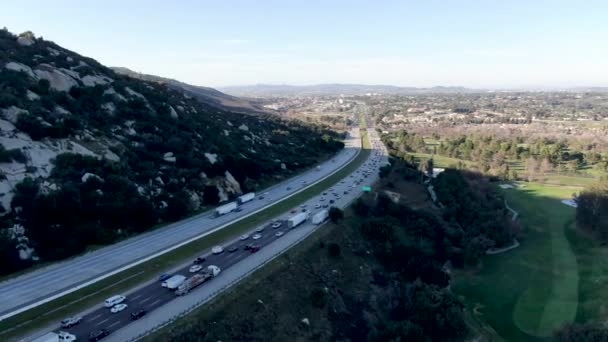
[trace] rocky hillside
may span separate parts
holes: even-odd
[[[123,67],[111,67],[115,72],[135,78],[165,84],[174,89],[182,91],[206,104],[223,109],[248,113],[268,113],[269,109],[264,108],[263,105],[256,103],[255,100],[244,99],[229,95],[212,88],[188,84],[176,80],[153,75],[139,73]]]
[[[0,33],[0,205],[0,255],[2,259],[1,274],[27,267],[38,260],[61,259],[83,251],[90,245],[105,244],[145,230],[158,223],[177,220],[205,205],[213,205],[309,166],[343,147],[335,133],[266,115],[244,115],[212,107],[166,85],[120,75],[90,58],[84,57],[43,39],[37,39],[30,31],[17,36],[3,29]]]

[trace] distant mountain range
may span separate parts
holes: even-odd
[[[111,67],[116,73],[128,76],[134,78],[157,83],[164,84],[176,90],[182,91],[206,104],[221,108],[222,109],[240,112],[257,113],[262,113],[269,111],[251,100],[243,99],[223,93],[213,88],[192,85],[175,80],[154,75],[139,73],[124,67]]]
[[[428,88],[405,87],[386,85],[341,84],[325,84],[300,86],[288,85],[280,85],[258,84],[257,85],[235,86],[223,87],[218,89],[228,94],[236,96],[254,97],[275,96],[312,95],[337,95],[341,94],[348,95],[364,95],[369,93],[386,94],[398,94],[449,93],[468,93],[483,92],[486,90],[479,90],[456,86],[454,87],[440,86]]]

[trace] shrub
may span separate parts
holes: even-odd
[[[311,293],[311,302],[314,307],[321,308],[325,306],[326,302],[327,301],[325,292],[321,289],[317,288],[318,289],[314,289]]]
[[[328,249],[329,255],[333,257],[337,257],[340,256],[341,252],[341,250],[340,246],[336,243],[331,243],[330,245],[329,243]]]

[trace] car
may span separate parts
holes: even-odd
[[[292,209],[290,212],[292,214],[294,214],[298,211],[296,209]]]
[[[320,200],[321,201],[325,201],[326,200],[325,197],[321,197]]]
[[[278,237],[280,237],[284,235],[284,232],[283,231],[280,231],[276,232],[275,236]]]
[[[300,211],[305,212],[308,210],[305,208]]]
[[[286,190],[289,191],[291,190],[291,187],[287,187]]]
[[[170,278],[173,275],[166,273],[161,274],[158,278],[158,281],[162,281],[161,282]]]
[[[70,328],[78,324],[82,321],[82,317],[78,316],[74,316],[76,317],[69,317],[61,321],[61,328]]]
[[[193,265],[189,268],[189,272],[191,273],[195,273],[200,271],[203,267],[200,265]]]
[[[307,204],[303,204],[299,207],[304,208],[308,205]]]
[[[131,320],[136,320],[146,315],[147,311],[143,309],[140,309],[136,311],[131,313]]]
[[[253,240],[257,240],[261,238],[263,236],[260,234],[254,234],[252,237]]]
[[[259,196],[258,199],[260,200],[262,200],[266,197],[262,196]]]
[[[329,206],[328,204],[325,204],[321,207],[326,208],[330,207]]]
[[[317,209],[321,207],[321,206],[319,203],[315,204],[314,208],[315,207]]]
[[[100,330],[94,331],[89,334],[89,341],[98,341],[109,335],[109,333],[106,329],[102,329]]]
[[[323,196],[327,195],[327,192],[323,192],[322,194]]]
[[[212,253],[216,255],[219,254],[221,254],[223,251],[223,247],[219,246],[216,246],[212,248]]]
[[[275,222],[272,224],[272,228],[274,229],[278,229],[277,228],[281,227],[282,223],[280,222]]]
[[[336,195],[336,199],[340,199],[342,197],[340,195]]]
[[[199,257],[197,257],[193,262],[193,264],[200,264],[205,262],[206,260],[206,258],[201,256]]]
[[[255,244],[248,244],[243,248],[246,250],[251,250],[254,245]]]
[[[257,233],[261,233],[264,229],[264,226],[261,226],[255,229],[256,234]]]
[[[233,246],[229,248],[228,251],[230,253],[236,252],[238,249],[238,247],[234,246]]]
[[[114,306],[110,309],[111,313],[116,313],[120,312],[124,310],[128,307],[128,305],[124,303],[122,303]]]
[[[334,202],[333,198],[332,200],[329,201],[330,204],[333,204]]]
[[[261,246],[259,245],[252,245],[250,249],[251,254],[252,253],[255,253],[261,249]]]
[[[240,236],[239,239],[241,241],[247,240],[249,237],[249,235],[248,234],[244,234]]]
[[[243,209],[240,207],[238,207],[233,211],[237,212],[241,212]]]

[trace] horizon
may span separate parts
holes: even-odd
[[[302,2],[286,4],[276,1],[254,4],[244,1],[221,3],[182,1],[177,4],[138,1],[126,2],[112,1],[84,4],[71,0],[50,3],[30,0],[5,4],[4,17],[0,13],[1,24],[16,34],[29,30],[68,49],[97,60],[104,65],[125,67],[138,72],[176,79],[191,84],[219,88],[260,84],[281,85],[355,84],[426,88],[437,86],[483,89],[552,89],[608,86],[608,47],[600,43],[608,32],[608,24],[601,15],[608,10],[608,3],[588,2],[583,6],[566,1],[489,3],[469,0],[448,2],[384,2],[380,5],[366,1]]]

